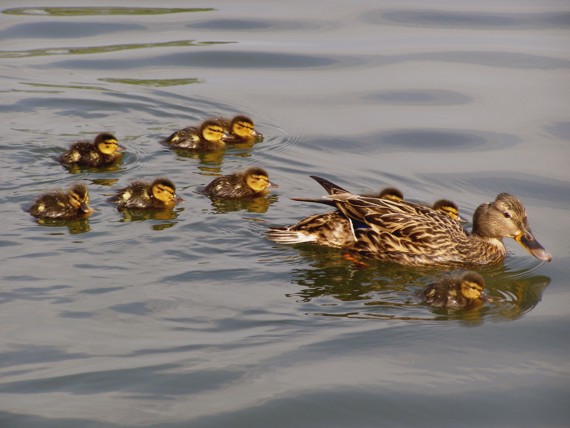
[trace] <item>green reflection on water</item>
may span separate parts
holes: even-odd
[[[193,40],[182,40],[178,41],[153,43],[125,44],[89,47],[76,47],[72,48],[68,47],[26,50],[22,51],[0,51],[0,58],[24,58],[38,56],[65,55],[72,55],[95,54],[112,52],[126,50],[163,47],[198,46],[206,45],[227,44],[236,43],[229,41],[215,41],[197,42]]]
[[[171,86],[184,85],[198,83],[203,83],[203,80],[197,78],[175,79],[131,79],[109,78],[103,78],[98,80],[113,83],[122,83],[127,84],[154,87],[164,87]]]
[[[3,11],[4,14],[17,15],[39,15],[62,16],[82,16],[105,15],[152,15],[180,13],[208,12],[217,10],[212,8],[137,8],[115,7],[49,7],[45,8],[39,7],[25,7],[8,9]]]

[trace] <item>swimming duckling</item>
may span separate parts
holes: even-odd
[[[332,202],[351,222],[356,243],[348,249],[380,260],[413,266],[481,266],[501,262],[507,253],[502,239],[508,237],[513,238],[539,260],[549,262],[553,258],[536,240],[530,229],[525,208],[521,201],[512,195],[505,193],[500,193],[493,202],[481,204],[476,210],[473,216],[473,228],[471,234],[466,233],[458,222],[432,208],[419,204],[364,197],[350,193],[333,183],[323,178],[311,176],[329,192],[326,199],[304,200],[329,204]]]
[[[121,189],[114,195],[107,200],[110,202],[116,204],[119,209],[154,209],[158,210],[172,207],[183,200],[175,194],[176,189],[174,184],[169,179],[163,178],[159,178],[150,183],[139,181],[135,181],[131,183],[126,187]]]
[[[199,128],[193,127],[188,127],[177,131],[168,137],[165,141],[171,148],[193,150],[206,152],[220,150],[225,147],[224,139],[228,138],[228,135],[224,132],[224,128],[221,122],[215,119],[208,119],[203,122]]]
[[[257,167],[251,167],[243,172],[239,172],[229,175],[217,177],[203,189],[203,193],[212,198],[226,198],[231,199],[250,198],[267,195],[267,188],[275,188],[279,186],[270,181],[268,174],[264,169]]]
[[[38,218],[61,219],[74,219],[88,217],[93,211],[89,206],[89,196],[87,187],[82,184],[76,184],[71,186],[67,192],[59,191],[53,191],[40,196],[28,210],[31,215]]]
[[[459,209],[457,205],[452,201],[444,199],[442,199],[435,202],[432,207],[436,210],[440,211],[446,214],[453,219],[461,223],[465,223],[468,221],[459,216]]]
[[[254,143],[263,139],[263,135],[255,130],[254,123],[251,118],[243,115],[237,115],[231,120],[222,118],[220,120],[230,135],[224,141],[229,144],[235,144]]]
[[[342,248],[355,243],[354,233],[349,219],[338,210],[337,211],[312,215],[303,219],[294,225],[281,228],[271,228],[267,233],[268,238],[278,243],[288,244],[311,243],[336,248]],[[398,188],[388,187],[376,194],[369,196],[396,201],[402,201],[404,197],[402,192]],[[302,198],[291,198],[294,200],[306,201]]]
[[[81,141],[72,144],[69,150],[59,157],[59,162],[66,166],[75,166],[101,167],[110,165],[119,160],[121,156],[120,152],[121,148],[118,144],[117,140],[111,133],[102,133],[97,135],[93,142]]]
[[[485,283],[483,278],[479,273],[469,271],[460,275],[445,277],[440,282],[429,285],[419,293],[420,296],[424,303],[437,308],[461,309],[479,306],[487,299],[484,291]]]

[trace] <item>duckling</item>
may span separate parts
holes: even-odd
[[[311,243],[336,248],[343,248],[355,243],[354,235],[350,220],[338,210],[337,211],[312,215],[303,219],[294,225],[281,228],[271,228],[267,233],[268,238],[278,243],[288,244]],[[389,187],[382,190],[378,193],[370,196],[385,199],[397,201],[403,201],[404,197],[402,192],[398,188]],[[316,202],[315,200],[299,198],[291,198],[294,200]],[[328,205],[330,201],[319,201]]]
[[[126,187],[121,189],[114,195],[107,200],[117,205],[118,209],[153,209],[157,210],[171,208],[183,200],[177,195],[175,186],[169,179],[163,178],[159,178],[150,183],[139,181],[135,181],[131,183]]]
[[[209,152],[223,149],[225,146],[224,139],[229,138],[225,132],[222,124],[219,120],[213,119],[208,119],[203,122],[199,128],[193,127],[188,127],[177,131],[168,137],[165,141],[172,149],[183,149],[200,151],[205,152]]]
[[[459,209],[457,205],[452,201],[444,199],[440,199],[433,204],[433,209],[440,211],[452,218],[460,223],[465,223],[468,221],[459,216]]]
[[[117,140],[111,133],[101,133],[95,137],[94,142],[80,141],[71,145],[70,149],[59,157],[59,162],[64,165],[70,167],[75,165],[79,166],[96,167],[101,167],[111,165],[121,158],[120,150],[122,149],[119,145]]]
[[[255,130],[253,119],[243,115],[237,115],[231,120],[222,118],[220,120],[226,129],[226,131],[230,134],[228,138],[224,140],[227,144],[235,144],[254,143],[263,139],[263,135]]]
[[[482,266],[501,262],[506,254],[506,249],[502,241],[504,237],[511,237],[538,259],[548,262],[553,258],[536,240],[530,229],[524,205],[518,198],[507,193],[500,193],[493,202],[481,204],[474,213],[472,234],[465,232],[459,223],[447,215],[426,206],[409,202],[400,202],[376,198],[369,198],[349,193],[335,184],[321,177],[311,176],[328,191],[327,203],[333,202],[338,209],[351,221],[355,243],[348,249],[381,260],[412,266]]]
[[[277,188],[279,186],[269,180],[268,174],[264,169],[257,167],[252,167],[242,172],[239,172],[229,175],[217,177],[203,189],[203,193],[212,198],[222,198],[235,199],[250,198],[267,195],[267,188]]]
[[[73,219],[84,218],[92,214],[93,210],[89,206],[89,195],[87,187],[82,184],[75,184],[70,187],[67,192],[59,191],[53,191],[40,196],[28,210],[31,215],[38,218],[57,219]]]
[[[423,302],[431,306],[439,308],[456,309],[462,309],[480,306],[483,302],[487,300],[484,289],[485,287],[485,282],[482,276],[475,272],[470,271],[459,275],[445,277],[438,283],[428,285],[427,287],[420,291],[419,296]]]

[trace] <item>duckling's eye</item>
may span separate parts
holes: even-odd
[[[504,212],[503,214],[505,218],[509,219],[511,218],[511,214],[508,212]]]

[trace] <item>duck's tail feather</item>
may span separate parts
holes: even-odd
[[[336,207],[336,203],[332,200],[328,199],[310,198],[298,198],[292,197],[294,198],[290,198],[291,200],[305,202],[317,203],[324,204],[329,206]]]
[[[350,193],[350,192],[324,178],[316,176],[311,175],[310,177],[319,183],[327,192],[330,195],[342,193]]]
[[[284,244],[293,244],[314,242],[315,238],[309,234],[304,233],[300,231],[289,230],[288,228],[272,228],[267,231],[266,235],[269,239],[277,243]]]

